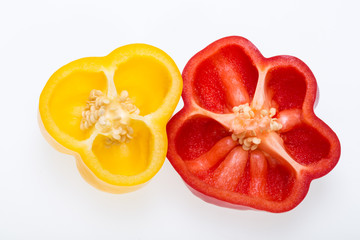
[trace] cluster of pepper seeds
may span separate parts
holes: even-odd
[[[113,100],[111,100],[104,95],[102,91],[93,89],[90,93],[86,106],[82,113],[82,119],[80,125],[80,130],[86,130],[94,126],[98,130],[108,137],[106,140],[106,144],[129,142],[133,137],[134,130],[128,125],[129,121],[127,114],[134,114],[139,115],[140,111],[131,101],[131,100],[128,96],[128,91],[123,90],[118,97]]]
[[[269,112],[265,109],[260,110],[256,113],[252,110],[248,103],[234,107],[233,106],[233,111],[236,116],[233,122],[232,129],[229,131],[233,132],[232,137],[233,141],[238,141],[239,143],[245,151],[250,150],[255,150],[261,142],[261,139],[257,137],[258,133],[277,131],[281,129],[282,125],[278,123],[276,118],[272,117],[276,115],[276,108],[270,108]]]

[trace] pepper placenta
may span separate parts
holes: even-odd
[[[182,87],[181,75],[175,63],[166,53],[155,47],[143,44],[132,44],[116,49],[106,57],[94,57],[79,59],[64,66],[55,72],[48,81],[41,94],[39,104],[39,121],[42,132],[46,139],[58,150],[76,157],[77,166],[81,174],[90,184],[104,191],[115,193],[129,192],[139,188],[156,174],[165,160],[167,149],[166,124],[173,112],[180,98]]]
[[[206,201],[222,206],[240,209],[255,209],[273,212],[283,212],[294,208],[301,202],[307,193],[311,181],[324,175],[334,168],[340,158],[340,143],[335,133],[315,115],[313,110],[318,91],[315,77],[309,68],[300,60],[291,56],[280,56],[265,58],[252,43],[241,37],[234,36],[221,39],[211,44],[191,58],[183,71],[184,89],[182,95],[185,107],[171,119],[167,126],[169,145],[167,156],[173,166],[188,186],[192,192]]]

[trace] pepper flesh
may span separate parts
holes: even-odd
[[[171,119],[167,126],[169,145],[167,157],[173,166],[193,193],[208,202],[221,206],[239,209],[255,209],[273,212],[284,212],[292,209],[300,203],[308,191],[311,181],[326,174],[334,168],[340,158],[340,143],[335,133],[314,114],[313,108],[317,98],[317,83],[310,69],[300,60],[291,56],[279,56],[268,58],[263,57],[256,47],[245,38],[234,36],[221,39],[211,44],[191,58],[183,71],[184,89],[182,95],[185,107]],[[269,119],[264,120],[270,129],[262,129],[259,114],[271,112],[273,120]],[[240,106],[247,107],[248,116],[243,115],[238,121],[235,115]],[[249,135],[249,130],[253,127],[255,138]],[[256,148],[249,141],[256,142]],[[245,142],[245,137],[252,138]]]
[[[41,94],[39,104],[39,122],[41,131],[50,144],[63,153],[75,155],[77,166],[84,179],[97,188],[101,190],[113,193],[120,193],[132,191],[141,187],[157,173],[165,160],[167,147],[166,124],[173,112],[179,100],[182,88],[182,78],[177,66],[167,54],[159,49],[145,44],[130,44],[117,49],[105,57],[94,57],[79,59],[64,66],[55,72],[48,81]]]

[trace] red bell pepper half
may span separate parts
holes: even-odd
[[[239,209],[257,209],[272,212],[282,212],[290,210],[297,206],[306,196],[311,181],[324,175],[334,168],[340,158],[340,143],[335,133],[315,115],[313,110],[318,92],[316,80],[310,69],[300,60],[291,56],[277,56],[269,58],[263,57],[257,48],[245,38],[234,36],[221,39],[211,44],[191,58],[183,72],[184,87],[182,95],[185,107],[171,119],[167,126],[169,145],[167,156],[173,166],[189,187],[191,191],[204,200],[217,205]]]

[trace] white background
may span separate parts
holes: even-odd
[[[2,0],[0,4],[0,99],[1,103],[0,174],[0,239],[119,239],[351,239],[360,238],[360,156],[359,135],[360,81],[359,77],[360,33],[359,1],[304,1],[193,1],[64,1],[8,1]],[[339,136],[342,146],[342,155],[339,163],[331,173],[313,182],[306,198],[297,208],[287,213],[275,214],[257,211],[241,211],[217,207],[206,203],[192,195],[167,160],[161,170],[147,186],[138,191],[123,195],[113,195],[94,189],[81,178],[76,168],[73,157],[62,154],[53,149],[41,136],[37,123],[37,109],[40,92],[51,74],[64,64],[81,57],[106,55],[117,47],[134,42],[147,43],[161,48],[173,58],[181,70],[194,54],[215,40],[230,35],[244,36],[254,43],[266,57],[282,54],[297,56],[310,66],[316,77],[320,88],[321,96],[316,112]],[[175,111],[183,107],[181,102]]]

